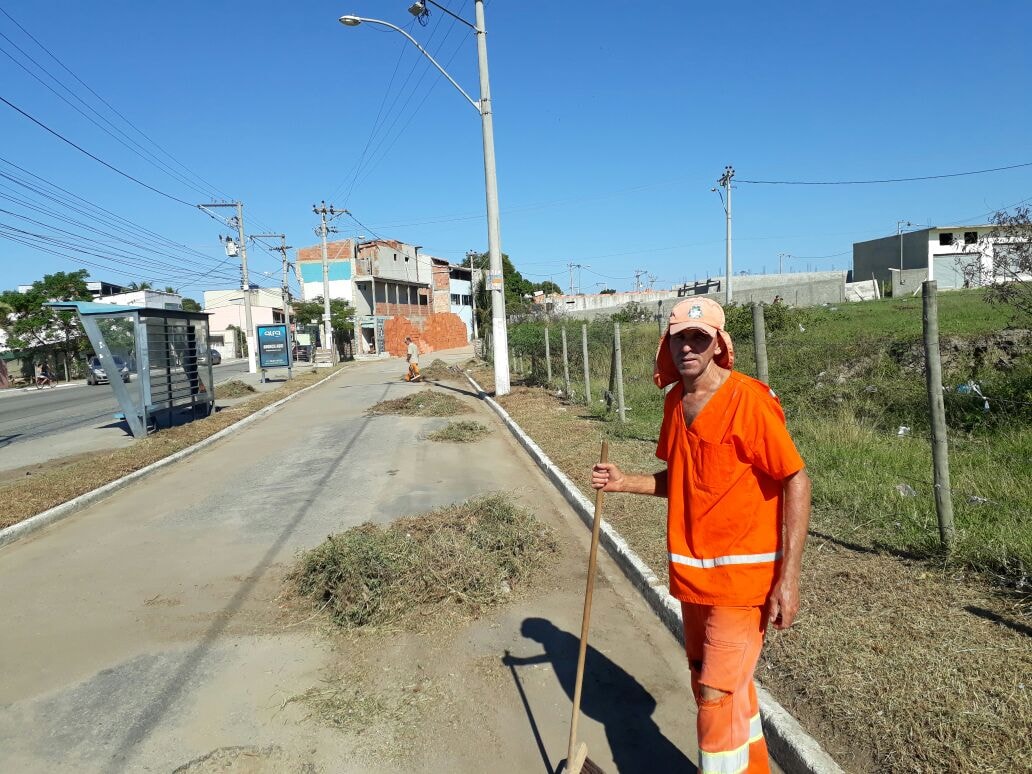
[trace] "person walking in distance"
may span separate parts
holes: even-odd
[[[421,377],[418,364],[419,362],[419,350],[417,344],[413,341],[411,337],[407,336],[405,340],[407,346],[406,351],[406,359],[408,363],[408,371],[405,377],[405,381],[420,381]]]
[[[597,489],[665,497],[668,502],[668,543],[670,593],[681,602],[692,687],[698,707],[699,774],[770,771],[753,677],[768,623],[781,630],[790,627],[797,616],[802,555],[809,522],[811,485],[805,466],[788,432],[780,402],[769,386],[733,370],[734,354],[722,307],[711,299],[688,299],[674,306],[656,356],[654,379],[659,388],[673,385],[666,398],[656,455],[667,467],[655,474],[628,474],[611,462],[594,465],[591,484]]]

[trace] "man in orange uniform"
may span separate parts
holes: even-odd
[[[770,771],[753,677],[768,622],[780,630],[791,626],[798,610],[800,569],[810,510],[810,479],[786,428],[780,402],[766,384],[733,371],[734,354],[722,307],[712,300],[701,298],[682,301],[673,308],[657,354],[654,378],[658,387],[674,385],[667,396],[656,456],[667,463],[666,469],[652,475],[626,474],[611,462],[593,467],[592,484],[597,489],[667,497],[670,593],[682,603],[686,648],[698,710],[699,774],[731,774]]]

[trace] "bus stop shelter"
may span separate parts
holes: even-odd
[[[208,313],[127,306],[78,301],[48,303],[52,309],[76,313],[106,375],[134,438],[145,437],[150,430],[169,425],[185,415],[190,419],[211,414],[214,403],[214,386],[210,352]],[[119,359],[137,373],[136,383],[122,383]]]

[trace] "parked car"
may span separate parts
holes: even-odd
[[[203,350],[197,353],[197,362],[202,363],[210,362],[214,365],[217,365],[222,362],[222,353],[217,350],[208,350],[206,355]]]
[[[95,356],[89,360],[87,367],[87,375],[86,380],[88,385],[96,385],[107,382],[109,379],[101,363],[99,357]],[[115,363],[122,381],[126,383],[130,382],[130,372],[128,363],[122,358],[118,356],[114,356]]]

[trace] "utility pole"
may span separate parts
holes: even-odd
[[[471,294],[472,316],[472,339],[474,342],[477,338],[476,282],[476,278],[477,270],[475,266],[475,262],[476,252],[471,250],[467,252],[467,257],[469,261],[471,273]],[[474,356],[475,354],[475,344],[474,346]]]
[[[252,318],[251,292],[248,273],[246,249],[246,242],[243,215],[243,205],[241,201],[235,202],[222,202],[197,205],[199,209],[206,210],[212,208],[235,207],[236,215],[228,221],[229,226],[236,228],[238,233],[239,252],[241,261],[241,283],[245,312],[245,338],[247,345],[248,369],[250,373],[256,373],[256,338]],[[226,245],[227,253],[232,257],[229,244]]]
[[[328,214],[331,220],[342,214],[351,214],[345,209],[336,209],[332,204],[328,207],[323,199],[320,206],[312,205],[313,212],[321,216],[321,224],[318,232],[321,236],[322,254],[323,290],[324,312],[323,317],[324,325],[323,340],[324,348],[329,349],[331,356],[331,362],[337,363],[337,355],[333,340],[330,304],[329,271],[327,240],[327,234],[332,231],[337,232],[334,228],[328,226]]]
[[[719,179],[718,184],[724,188],[725,192],[726,234],[725,304],[730,306],[733,297],[732,292],[732,213],[731,198],[732,180],[734,176],[734,168],[726,165],[723,176]]]
[[[584,268],[590,268],[590,265],[585,265],[577,263],[569,263],[568,266],[570,274],[570,295],[574,295],[581,291],[581,270]],[[575,268],[578,270],[576,292],[574,290],[574,276],[573,271]]]
[[[779,263],[779,274],[783,274],[784,259],[792,257],[786,253],[778,253]]]
[[[284,314],[288,335],[288,343],[292,344],[293,338],[291,331],[291,313],[290,292],[288,278],[288,273],[290,264],[287,258],[287,251],[294,248],[286,245],[285,234],[258,234],[251,237],[252,240],[263,238],[279,238],[281,243],[279,246],[274,246],[271,248],[281,253],[282,261],[282,284],[281,291]]]
[[[642,290],[642,283],[640,278],[644,275],[648,274],[647,270],[643,269],[634,269],[635,291],[638,292]]]

